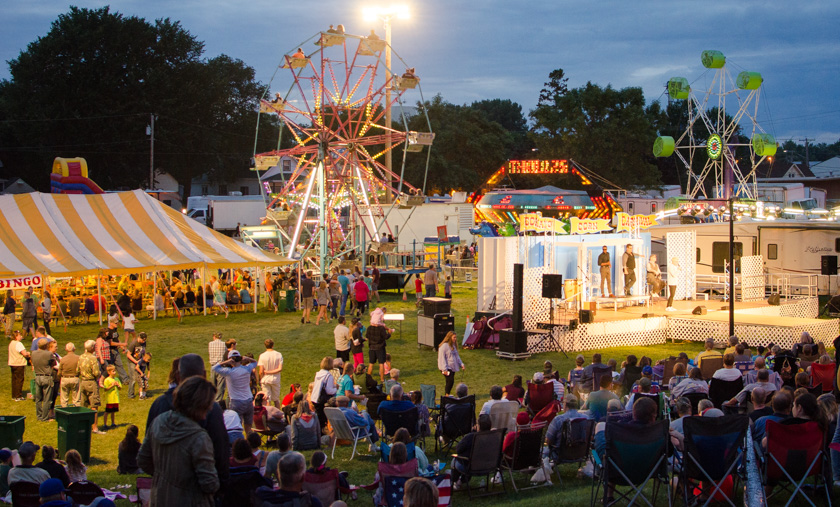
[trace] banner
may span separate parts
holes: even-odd
[[[32,275],[28,276],[11,278],[0,278],[0,289],[25,289],[31,287],[40,287],[42,284],[42,275]]]
[[[636,226],[643,230],[659,224],[656,221],[656,215],[635,215],[631,216],[626,213],[621,212],[615,214],[616,220],[616,232],[631,231]]]
[[[533,231],[539,233],[568,234],[564,228],[564,222],[550,217],[542,217],[542,213],[525,213],[519,215],[520,221],[520,232]]]
[[[593,234],[612,229],[607,219],[581,219],[577,217],[570,217],[570,234]]]

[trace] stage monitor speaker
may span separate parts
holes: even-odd
[[[513,297],[512,320],[512,329],[515,331],[520,331],[524,330],[523,321],[523,279],[524,265],[519,263],[514,264],[513,281]]]
[[[838,275],[838,255],[825,255],[821,257],[821,275]]]
[[[542,298],[558,299],[562,299],[563,280],[563,276],[558,274],[543,274],[542,285]]]
[[[528,334],[527,331],[515,331],[511,329],[504,329],[499,331],[499,345],[498,350],[501,352],[511,353],[516,354],[527,353],[527,338]]]
[[[594,313],[590,310],[584,310],[579,310],[579,322],[583,324],[594,323]]]
[[[706,315],[707,311],[706,307],[701,305],[702,306],[697,306],[692,312],[692,314],[697,315]]]
[[[656,316],[654,313],[643,313],[642,316],[642,318],[652,318]]]
[[[423,312],[423,316],[432,317],[439,314],[449,314],[451,309],[451,299],[435,297],[422,298]]]
[[[568,329],[569,331],[573,331],[577,329],[578,327],[578,319],[571,319],[569,322]]]
[[[768,298],[768,304],[772,306],[779,306],[780,304],[780,295],[775,293]]]

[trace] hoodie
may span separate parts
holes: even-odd
[[[156,418],[141,447],[138,456],[138,465],[153,477],[151,496],[151,505],[207,506],[214,507],[213,494],[218,490],[220,485],[215,466],[212,443],[207,433],[198,423],[175,411],[169,411]]]

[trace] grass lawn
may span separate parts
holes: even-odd
[[[283,390],[287,392],[289,383],[298,381],[304,388],[312,381],[322,357],[334,354],[333,324],[300,325],[300,313],[273,313],[262,309],[257,313],[232,313],[227,320],[222,316],[190,316],[179,323],[173,318],[139,321],[136,329],[149,335],[147,349],[153,354],[149,396],[154,397],[165,391],[168,369],[172,358],[192,351],[207,358],[207,345],[213,332],[220,331],[226,338],[236,338],[240,352],[252,352],[257,357],[264,349],[263,340],[270,337],[284,357]],[[390,313],[406,313],[401,333],[397,331],[387,345],[395,367],[400,368],[407,390],[418,389],[421,382],[436,384],[441,394],[444,382],[437,368],[437,353],[426,348],[419,350],[416,343],[416,311],[412,295],[407,303],[393,293],[383,297]],[[461,351],[467,370],[457,375],[456,382],[465,381],[477,398],[478,407],[488,399],[489,387],[494,384],[506,385],[516,373],[528,378],[536,371],[541,371],[543,361],[549,358],[562,373],[573,367],[574,355],[567,359],[560,353],[539,354],[526,361],[512,362],[498,359],[491,350]],[[146,415],[152,401],[126,400],[124,391],[116,428],[105,435],[93,435],[88,478],[109,490],[120,484],[131,484],[133,492],[134,477],[116,474],[118,444],[124,436],[126,425],[134,423],[144,434]],[[523,506],[536,499],[558,505],[588,505],[591,481],[576,479],[576,468],[570,464],[563,471],[563,484],[531,491],[475,501],[475,505],[489,505],[504,502]],[[36,421],[33,401],[15,402],[11,400],[8,374],[0,377],[0,391],[8,394],[0,397],[0,415],[26,415],[25,439],[41,444],[56,445],[56,424]],[[376,467],[376,456],[360,456],[349,462],[350,449],[344,446],[336,450],[336,458],[327,465],[349,471],[351,485],[372,483]],[[692,355],[701,350],[702,344],[695,342],[634,348],[620,347],[603,350],[604,360],[615,357],[619,362],[628,354],[645,355],[657,359],[685,351]],[[466,318],[475,311],[475,284],[459,284],[454,287],[453,313],[456,317],[456,331],[462,335]],[[61,353],[66,342],[73,341],[80,353],[84,340],[95,338],[99,326],[95,324],[70,326],[65,333],[60,323],[54,321],[53,336],[58,340]],[[370,501],[368,493],[361,491],[356,505],[367,505]],[[427,439],[430,460],[434,460],[432,439]],[[466,496],[458,493],[454,502],[466,502]],[[24,390],[28,389],[32,373],[28,370]],[[664,505],[664,495],[660,494],[660,503]],[[589,358],[593,350],[583,354]]]

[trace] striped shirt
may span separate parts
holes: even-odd
[[[209,351],[209,359],[211,366],[219,363],[223,361],[224,356],[226,349],[225,342],[221,340],[214,340],[210,342],[208,347]]]

